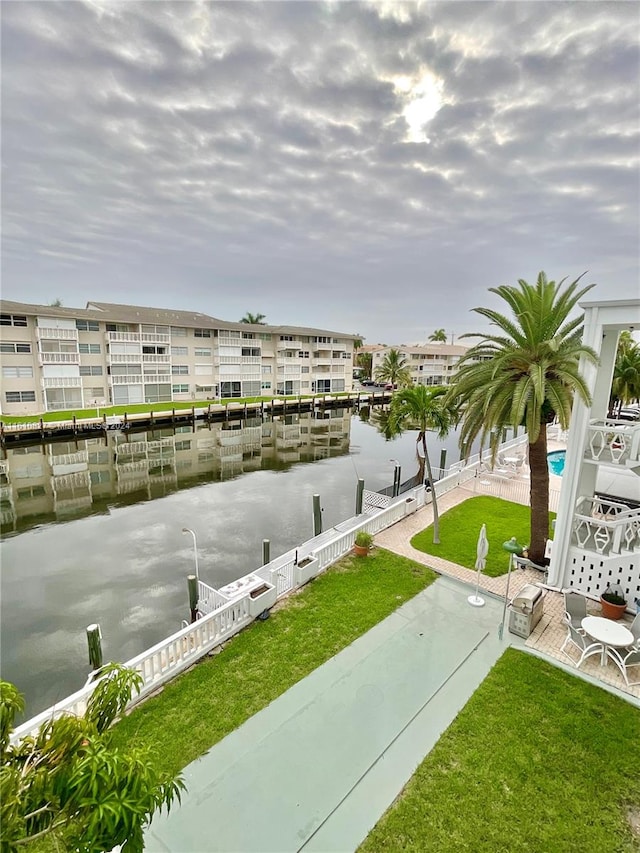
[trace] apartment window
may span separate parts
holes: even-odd
[[[0,353],[31,353],[31,343],[12,343],[2,342],[0,345]]]
[[[255,337],[254,333],[248,332],[243,332],[242,334],[242,338],[245,339],[255,339]]]
[[[188,356],[188,346],[171,346],[171,356]]]
[[[27,319],[25,315],[20,315],[0,314],[0,325],[11,326],[11,325],[15,326],[26,327],[27,325]]]
[[[200,348],[196,347],[194,353],[197,358],[199,356],[204,357],[210,357],[212,353],[211,348]]]
[[[171,365],[171,373],[174,375],[189,375],[189,369],[188,365]]]
[[[112,376],[121,375],[141,376],[142,371],[140,363],[133,363],[131,364],[126,364],[112,365],[108,370]],[[83,367],[80,367],[80,371],[81,375],[91,375],[89,374],[83,374]]]
[[[200,452],[198,455],[198,463],[204,463],[208,462],[213,461],[215,455],[211,452]]]
[[[150,384],[145,386],[145,403],[151,403],[169,401],[171,400],[171,384]]]
[[[179,440],[181,441],[176,441],[174,446],[176,451],[187,450],[191,449],[191,440]]]
[[[88,462],[90,465],[101,464],[108,464],[110,460],[110,454],[109,450],[99,450],[101,451],[90,452],[88,455]]]
[[[20,366],[12,367],[6,366],[2,368],[2,374],[4,378],[33,378],[33,368],[29,366]]]
[[[242,350],[242,356],[247,357],[256,357],[261,355],[261,351],[259,348],[243,347]]]
[[[272,386],[270,381],[263,381],[261,385],[262,390],[270,390]]]
[[[189,384],[174,384],[172,387],[172,392],[175,394],[185,394],[189,392]]]
[[[269,333],[259,333],[258,336],[259,339],[265,341],[271,341],[272,337],[273,336]]]
[[[90,320],[75,320],[77,331],[99,331],[99,325],[98,321]]]
[[[310,356],[310,352],[308,351],[299,351],[298,354],[298,358],[304,358],[308,359]]]
[[[331,343],[331,339],[330,337],[322,336],[315,336],[311,338],[312,343],[313,342],[320,343]]]
[[[142,350],[143,354],[160,355],[167,355],[167,347],[160,345],[161,346],[149,345],[142,345]]]
[[[103,370],[102,366],[98,365],[94,365],[88,366],[84,365],[79,367],[79,372],[80,376],[99,376],[103,375]]]
[[[78,347],[80,354],[100,354],[101,350],[100,344],[92,344],[80,343]]]
[[[120,324],[106,323],[106,332],[128,332],[137,331],[131,329],[128,324]]]
[[[169,328],[165,326],[158,325],[152,324],[142,324],[141,328],[142,334],[163,335],[168,334]]]
[[[187,337],[187,329],[179,327],[170,327],[170,333],[172,337]]]
[[[40,485],[35,485],[35,486],[17,489],[17,496],[18,500],[27,500],[34,497],[40,497],[45,495],[45,491],[44,486]]]
[[[203,329],[196,328],[194,331],[194,337],[199,338],[211,338],[211,330],[207,329]]]
[[[102,483],[109,483],[111,478],[109,470],[104,470],[100,471],[90,471],[90,480],[93,485],[96,485]]]
[[[85,389],[86,395],[90,398],[96,399],[105,398],[104,387],[97,386],[95,387],[90,387]]]
[[[345,359],[349,359],[351,358],[351,354],[348,352],[342,352],[342,358]]]
[[[35,391],[8,391],[5,393],[6,403],[32,402],[35,402],[36,398],[35,395]]]
[[[303,366],[305,365],[301,366],[301,373],[309,373],[310,371],[310,367],[308,366]]]

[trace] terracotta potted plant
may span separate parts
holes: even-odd
[[[627,604],[622,588],[618,585],[608,585],[606,589],[601,595],[600,600],[603,616],[610,619],[617,620],[623,617]]]
[[[356,533],[353,550],[357,556],[367,556],[373,544],[373,536],[366,531],[361,530]]]

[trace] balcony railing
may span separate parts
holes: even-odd
[[[41,352],[39,355],[41,363],[46,364],[79,364],[79,352]]]
[[[291,349],[298,350],[303,350],[303,345],[301,340],[297,340],[287,341],[279,340],[277,343],[277,347],[278,351]]]
[[[44,388],[75,387],[80,387],[82,383],[82,380],[80,376],[74,376],[72,377],[44,377],[42,381]]]
[[[88,451],[84,450],[72,453],[53,455],[50,458],[50,464],[53,466],[63,466],[84,463],[88,463]]]
[[[573,520],[573,541],[578,547],[604,555],[619,554],[623,551],[635,552],[640,549],[640,509],[630,509],[627,505],[600,498],[583,496],[578,499]]]
[[[36,334],[39,339],[51,339],[74,340],[78,340],[78,333],[77,329],[57,328],[52,328],[40,326],[36,326]]]
[[[170,334],[152,333],[116,332],[106,332],[106,337],[108,342],[128,342],[155,343],[170,344]]]
[[[588,460],[624,467],[632,467],[640,461],[640,424],[631,424],[614,420],[605,419],[600,421],[592,421],[588,429],[588,440],[584,458]]]
[[[112,364],[121,363],[136,363],[142,361],[142,352],[137,352],[139,353],[123,354],[107,353],[107,361]]]
[[[142,374],[116,375],[111,374],[110,378],[113,385],[119,385],[142,384],[143,379]]]
[[[167,354],[146,354],[146,353],[142,355],[142,361],[145,363],[165,363],[167,364],[171,362],[171,356]]]

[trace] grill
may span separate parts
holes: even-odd
[[[544,595],[543,590],[531,584],[526,584],[514,597],[510,603],[509,630],[512,633],[527,639],[543,615],[543,603]]]

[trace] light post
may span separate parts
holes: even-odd
[[[401,474],[401,467],[399,462],[395,459],[390,459],[389,461],[394,464],[394,477],[392,493],[392,497],[395,497],[399,495],[400,484]]]
[[[500,640],[502,639],[504,627],[508,597],[511,571],[515,555],[519,555],[523,553],[524,547],[518,543],[515,537],[513,537],[502,545],[503,549],[509,553],[509,565],[506,590],[505,591],[505,598],[503,608],[502,622],[499,627],[498,635]]]
[[[181,529],[183,534],[187,533],[191,534],[193,540],[194,554],[195,572],[195,576],[199,581],[198,555],[196,535],[192,529],[186,527]]]

